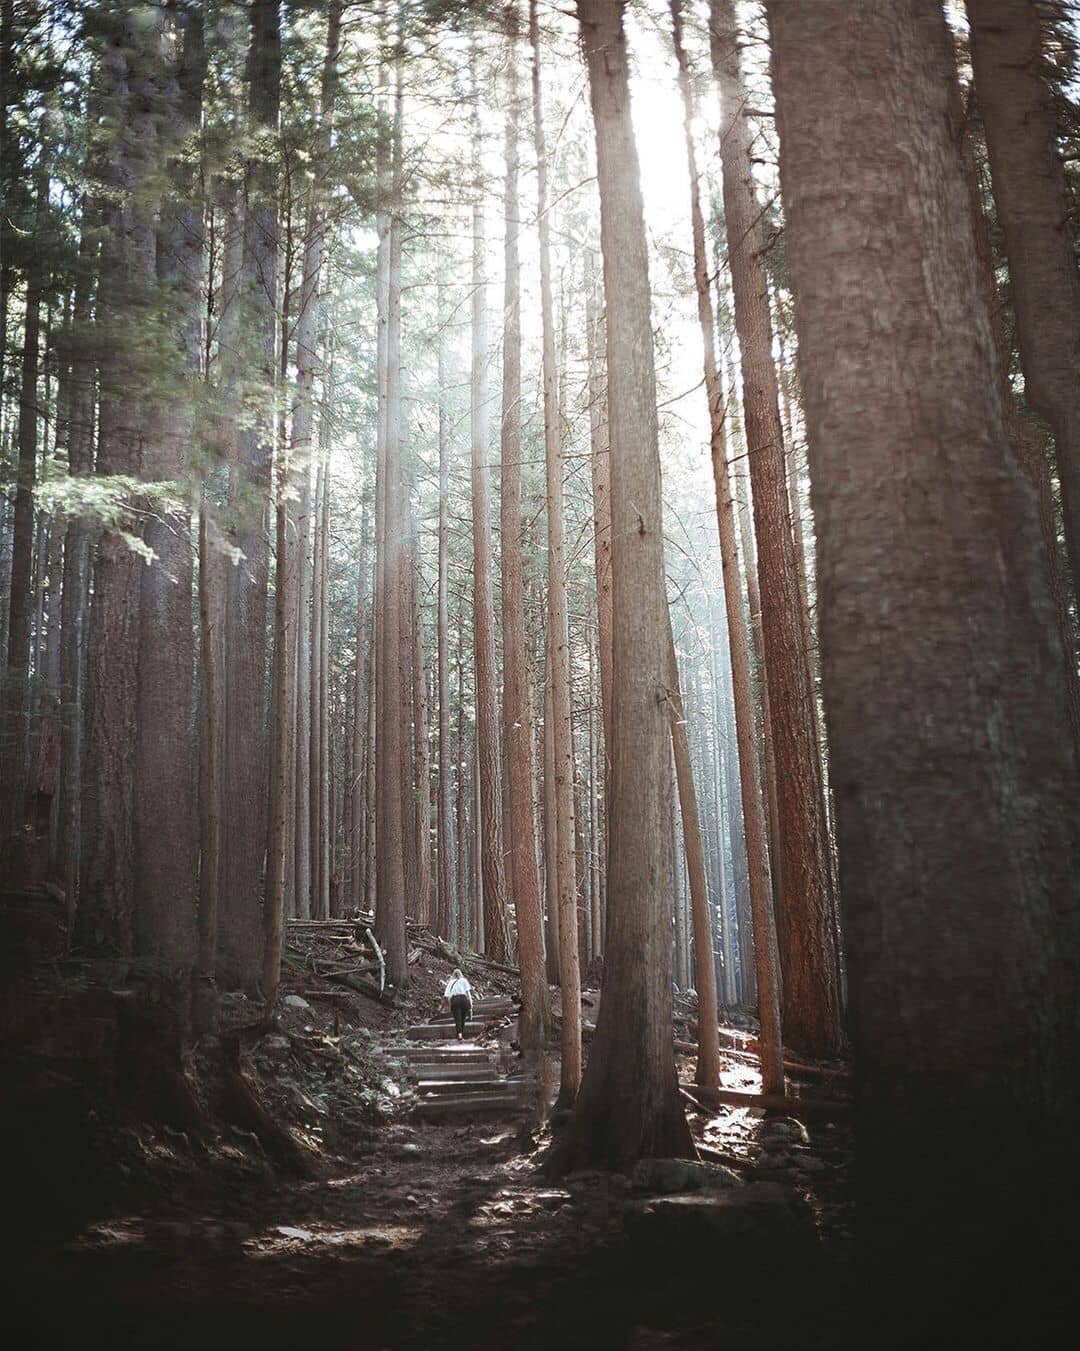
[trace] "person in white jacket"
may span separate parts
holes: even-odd
[[[460,969],[455,968],[444,989],[444,996],[449,1000],[451,1013],[454,1019],[458,1039],[464,1039],[465,1025],[472,1012],[471,985]]]

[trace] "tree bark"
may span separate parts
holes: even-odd
[[[532,85],[535,147],[537,162],[545,457],[548,527],[548,636],[555,843],[554,858],[559,930],[559,965],[562,1008],[560,1102],[573,1103],[581,1081],[581,1018],[575,850],[574,780],[565,550],[563,452],[559,414],[550,253],[550,228],[547,193],[547,164],[541,93],[539,32],[536,0],[530,0],[529,24],[533,61]]]
[[[139,608],[139,663],[136,717],[139,730],[133,769],[138,790],[135,796],[134,842],[137,854],[136,884],[139,894],[137,952],[154,963],[157,976],[174,979],[181,1006],[186,1008],[197,955],[196,922],[199,830],[195,781],[194,690],[193,557],[190,504],[152,515],[143,535],[156,560],[142,569]],[[197,396],[202,380],[202,327],[206,264],[202,204],[195,199],[196,177],[182,159],[187,140],[201,125],[206,60],[202,16],[194,13],[183,28],[180,62],[168,89],[172,123],[163,130],[178,155],[169,166],[170,187],[157,228],[157,280],[177,335],[171,361],[174,390],[153,410],[152,434],[143,445],[141,475],[148,480],[175,482],[180,497],[186,498],[189,449],[195,440]]]
[[[403,816],[403,735],[402,698],[405,674],[401,667],[402,641],[404,498],[401,463],[401,337],[402,127],[403,107],[401,62],[396,70],[391,155],[391,201],[387,269],[385,431],[384,462],[384,524],[378,694],[379,699],[376,850],[377,870],[376,932],[386,957],[388,981],[402,989],[408,980],[403,856],[405,843]]]
[[[439,935],[453,941],[457,940],[454,899],[455,875],[451,764],[453,760],[450,726],[449,627],[448,600],[449,532],[448,520],[449,478],[449,414],[446,391],[445,346],[440,342],[438,357],[438,444],[439,466],[437,615],[438,755],[439,802],[437,824],[438,883],[436,928]]]
[[[1054,436],[1066,542],[1075,583],[1080,576],[1080,393],[1076,384],[1080,363],[1080,277],[1069,225],[1064,168],[1057,143],[1057,124],[1050,90],[1043,72],[1042,13],[1030,0],[969,0],[970,47],[977,101],[986,137],[997,217],[1002,228],[1027,404],[1049,424]]]
[[[778,957],[753,702],[747,629],[743,608],[735,530],[735,514],[728,463],[723,391],[715,352],[715,325],[695,148],[691,130],[696,110],[682,43],[680,6],[671,4],[685,113],[684,130],[688,171],[698,317],[703,339],[703,370],[710,417],[710,447],[723,575],[736,731],[737,754],[753,934],[756,983],[761,1028],[763,1089],[767,1092],[783,1092],[782,1043]]]
[[[672,745],[675,764],[690,893],[694,956],[694,980],[698,998],[699,1039],[695,1081],[700,1085],[716,1087],[719,1083],[720,1059],[716,978],[705,859],[690,751],[686,716],[681,691],[676,653],[673,639],[670,643],[668,690]]]
[[[504,201],[505,242],[500,501],[503,657],[503,717],[505,758],[509,797],[507,827],[513,901],[516,921],[522,1002],[518,1017],[519,1041],[523,1050],[536,1051],[546,1042],[549,1014],[532,789],[532,726],[528,681],[522,546],[521,465],[521,329],[519,259],[519,134],[520,112],[517,72],[519,25],[517,9],[511,5],[506,16],[508,63],[505,196]]]
[[[505,899],[506,885],[502,854],[501,795],[498,746],[499,732],[495,686],[496,677],[493,592],[491,558],[490,449],[487,378],[487,328],[485,234],[480,160],[481,146],[478,108],[473,109],[473,167],[474,177],[472,287],[471,450],[472,526],[474,553],[473,586],[473,614],[476,691],[476,729],[481,817],[479,829],[484,911],[484,952],[497,960],[507,960],[509,952]]]
[[[679,1096],[671,1041],[670,933],[667,916],[671,882],[669,721],[664,696],[669,676],[670,634],[664,569],[662,509],[647,245],[630,106],[628,65],[622,3],[578,0],[577,8],[596,133],[606,307],[611,455],[613,624],[613,687],[606,977],[595,1036],[575,1112],[551,1158],[554,1172],[585,1166],[626,1167],[642,1156],[692,1156],[694,1149]]]
[[[249,424],[239,427],[232,489],[234,545],[241,551],[242,560],[228,572],[226,611],[227,645],[225,664],[225,821],[218,956],[220,976],[230,988],[255,988],[262,975],[262,902],[267,841],[268,781],[267,709],[265,692],[269,561],[266,521],[270,498],[275,419],[263,399]],[[268,391],[276,386],[279,241],[276,168],[271,160],[253,155],[246,168],[241,320],[247,370]],[[247,70],[249,116],[265,137],[276,138],[280,110],[281,42],[279,0],[251,0],[251,31]]]
[[[785,456],[763,255],[764,237],[751,167],[751,125],[746,115],[747,93],[740,65],[734,0],[710,0],[710,49],[721,92],[721,151],[725,221],[742,371],[743,403],[762,604],[762,632],[768,695],[767,706],[777,800],[780,936],[784,1030],[789,1044],[808,1056],[823,1058],[838,1053],[841,1043],[839,988],[832,928],[833,907],[827,824],[824,818],[809,655],[804,648],[796,561],[788,506]]]
[[[160,64],[159,35],[154,25],[140,26],[130,17],[118,16],[101,57],[102,111],[115,131],[105,173],[111,192],[105,220],[98,318],[108,341],[101,345],[97,467],[100,473],[138,477],[148,413],[145,366],[135,340],[132,316],[156,286],[156,243],[148,179],[157,172]],[[131,956],[136,942],[136,858],[134,832],[134,771],[137,724],[140,570],[144,565],[119,530],[108,529],[99,538],[94,566],[87,680],[89,705],[83,823],[86,848],[82,869],[78,935],[81,945],[96,951]]]
[[[1019,1256],[1053,1264],[1052,1236],[1071,1210],[1062,1193],[1046,1193],[1044,1163],[1075,1138],[1080,1116],[1075,1064],[1080,953],[1076,800],[1080,785],[1065,717],[1064,662],[1033,497],[1008,443],[958,144],[950,118],[952,55],[942,10],[927,0],[853,8],[847,0],[769,0],[780,159],[817,532],[822,677],[835,795],[855,1059],[862,1219],[867,1236],[891,1252],[908,1244],[948,1265],[950,1299],[958,1297],[953,1258],[960,1253],[977,1281],[1010,1277]]]

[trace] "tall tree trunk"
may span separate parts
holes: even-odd
[[[102,473],[138,477],[142,456],[142,438],[148,419],[147,373],[143,353],[136,348],[132,315],[152,295],[156,284],[156,244],[149,179],[159,170],[157,130],[161,108],[157,87],[162,78],[157,30],[119,14],[101,59],[102,109],[115,134],[105,173],[110,190],[105,222],[97,316],[108,339],[100,350],[100,397],[97,468]],[[87,748],[83,806],[84,841],[78,935],[82,946],[128,956],[134,953],[136,917],[136,861],[134,831],[135,746],[138,738],[137,703],[141,561],[119,529],[107,529],[99,539],[94,567],[87,679],[88,689]]]
[[[592,478],[595,562],[600,666],[600,682],[603,716],[605,763],[608,758],[611,739],[611,704],[612,666],[610,450],[608,432],[607,394],[603,368],[604,322],[593,257],[590,250],[586,255],[586,327],[590,424],[590,461]]]
[[[641,1156],[684,1156],[695,1152],[678,1095],[671,1035],[670,934],[667,919],[671,880],[669,720],[662,696],[669,683],[670,633],[664,570],[662,509],[647,247],[632,121],[623,3],[578,0],[577,10],[588,73],[596,137],[606,304],[611,464],[613,620],[612,796],[609,811],[607,969],[597,1028],[576,1108],[552,1159],[556,1171],[591,1165],[623,1168]]]
[[[1063,1191],[1046,1192],[1045,1160],[1072,1146],[1080,1121],[1075,1059],[1080,979],[1080,863],[1076,808],[1080,784],[1064,712],[1064,664],[1033,495],[1008,443],[957,138],[950,123],[952,51],[941,8],[924,0],[860,7],[857,25],[845,0],[770,0],[780,159],[817,532],[822,677],[836,806],[856,1073],[862,1225],[890,1253],[910,1245],[948,1267],[949,1296],[968,1311],[991,1279],[1011,1279],[1018,1259],[1032,1256],[1043,1277],[1054,1268],[1057,1231],[1073,1210]],[[956,1256],[961,1255],[974,1284],[957,1286]]]
[[[747,94],[740,66],[734,0],[710,0],[710,42],[713,64],[721,88],[721,151],[725,221],[742,369],[743,399],[761,593],[768,718],[775,770],[780,881],[780,946],[785,1031],[789,1044],[807,1055],[835,1055],[841,1044],[839,989],[832,926],[831,870],[813,711],[814,692],[808,652],[804,649],[796,562],[788,507],[785,457],[763,256],[764,236],[751,168],[751,126],[746,114]]]
[[[368,640],[368,617],[367,588],[371,565],[368,549],[369,504],[365,489],[361,521],[361,548],[356,580],[357,599],[355,625],[355,653],[353,679],[351,755],[350,759],[349,884],[349,905],[354,910],[364,907],[364,865],[366,854],[366,837],[365,749],[367,724],[366,694],[369,688],[368,670],[372,655],[372,645]]]
[[[716,979],[705,856],[691,758],[686,715],[681,690],[676,652],[672,640],[670,648],[667,696],[671,719],[671,734],[690,893],[694,956],[694,981],[698,998],[698,1047],[696,1082],[700,1085],[715,1087],[719,1084],[720,1058]]]
[[[438,750],[439,805],[437,822],[438,884],[436,928],[440,935],[452,941],[456,937],[454,919],[454,896],[455,878],[452,809],[453,784],[451,767],[454,760],[450,729],[449,621],[448,610],[449,416],[446,391],[445,346],[440,342],[438,357],[438,443],[439,465],[437,618]]]
[[[602,750],[596,772],[603,777],[603,854],[598,855],[598,892],[599,946],[602,951],[606,912],[604,894],[607,876],[606,854],[608,805],[610,798],[610,765],[612,686],[612,627],[610,463],[606,379],[603,367],[604,323],[595,261],[591,250],[586,252],[586,334],[590,423],[590,459],[592,483],[600,688],[602,715]]]
[[[978,106],[986,136],[996,210],[1004,238],[1027,404],[1049,424],[1055,439],[1065,534],[1074,580],[1080,577],[1080,394],[1076,382],[1080,363],[1080,276],[1069,226],[1064,169],[1057,143],[1058,130],[1051,94],[1043,69],[1042,25],[1045,17],[1031,0],[968,0],[971,56]]]
[[[543,837],[545,900],[547,919],[546,976],[549,984],[560,985],[560,962],[558,868],[558,840],[554,758],[551,664],[551,645],[545,642],[544,710],[542,756],[543,794]]]
[[[431,860],[431,778],[427,678],[423,647],[422,619],[417,594],[417,580],[419,568],[419,552],[417,542],[417,529],[414,520],[410,563],[412,604],[412,625],[411,630],[414,743],[416,791],[416,861],[415,898],[416,916],[425,926],[433,923]]]
[[[70,518],[65,537],[60,666],[61,699],[64,710],[61,739],[61,774],[58,831],[60,845],[59,870],[65,891],[68,936],[73,930],[78,901],[78,883],[81,840],[81,791],[83,774],[89,553],[92,525],[88,518],[80,515]],[[95,368],[91,346],[91,299],[97,264],[97,245],[92,235],[97,213],[85,205],[72,319],[71,398],[68,414],[68,472],[85,477],[93,471],[95,400]]]
[[[227,791],[218,957],[221,976],[230,987],[253,988],[262,976],[262,897],[267,843],[268,777],[267,714],[265,689],[269,560],[266,519],[270,497],[275,418],[261,406],[249,425],[239,427],[233,487],[234,543],[244,557],[229,571],[227,587],[225,686],[225,780]],[[250,350],[249,372],[269,390],[276,384],[279,241],[276,168],[270,159],[253,157],[247,165],[241,308],[244,339]],[[279,0],[251,0],[251,31],[247,73],[249,113],[264,137],[276,138],[280,110],[281,42]]]
[[[381,611],[380,664],[377,686],[379,700],[376,851],[377,865],[376,931],[386,956],[388,981],[401,988],[407,983],[406,917],[403,860],[405,846],[402,789],[404,754],[402,704],[404,673],[401,668],[402,642],[404,499],[401,463],[401,343],[402,81],[400,61],[396,72],[391,152],[391,216],[389,228],[387,270],[385,427],[384,470],[384,526]]]
[[[175,978],[182,1007],[186,1007],[197,956],[196,912],[199,838],[197,798],[191,789],[195,779],[193,563],[190,505],[150,516],[144,540],[157,558],[141,571],[139,611],[139,666],[136,716],[139,732],[133,769],[136,784],[134,834],[139,898],[137,951],[155,962],[159,975]],[[177,346],[171,354],[176,392],[154,410],[153,433],[143,446],[141,473],[147,480],[173,480],[184,495],[190,448],[196,437],[196,394],[202,383],[202,328],[206,257],[202,204],[196,195],[198,179],[184,160],[188,139],[200,129],[206,62],[202,14],[194,13],[183,27],[181,55],[175,78],[175,121],[164,133],[173,137],[177,157],[170,166],[171,187],[160,217],[157,235],[157,277],[177,330]]]
[[[480,161],[481,139],[478,106],[474,105],[473,158],[474,183],[472,285],[471,453],[472,525],[474,552],[473,585],[474,654],[476,685],[476,729],[481,817],[479,825],[483,887],[485,952],[495,959],[506,960],[509,954],[501,823],[501,785],[499,768],[493,590],[491,556],[490,451],[487,378],[487,324],[484,208]]]
[[[330,918],[332,858],[332,823],[331,800],[332,769],[329,730],[331,693],[329,681],[330,616],[329,538],[330,530],[330,410],[333,404],[333,354],[326,355],[319,432],[319,451],[324,479],[318,541],[320,556],[320,589],[318,599],[320,606],[319,641],[317,652],[319,697],[318,708],[319,773],[314,785],[318,794],[318,894],[313,899],[313,909],[320,919]]]
[[[710,445],[721,555],[735,713],[738,766],[754,943],[756,982],[759,1006],[763,1092],[775,1094],[784,1090],[778,961],[752,691],[747,625],[744,616],[735,533],[735,515],[727,453],[723,390],[716,359],[714,315],[692,124],[696,110],[682,41],[681,6],[673,0],[672,13],[685,115],[685,134],[698,313],[703,343],[703,368],[710,420]]]
[[[562,1016],[560,1100],[569,1105],[579,1090],[582,1068],[580,982],[575,857],[574,779],[565,549],[563,453],[559,415],[550,254],[550,228],[547,193],[547,164],[541,95],[540,46],[536,0],[530,0],[530,39],[533,57],[532,81],[535,147],[537,156],[545,455],[548,526],[548,637],[555,843],[554,858],[559,930],[559,964]]]
[[[262,982],[267,1023],[272,1016],[280,977],[282,944],[284,935],[287,843],[288,786],[290,720],[286,713],[292,703],[288,664],[290,611],[292,607],[289,571],[288,518],[289,454],[283,437],[275,449],[275,592],[272,679],[272,702],[278,713],[274,721],[272,762],[274,771],[270,789],[266,895],[264,907],[264,944]]]
[[[503,659],[503,717],[505,758],[509,795],[507,841],[517,931],[522,1003],[518,1019],[520,1045],[526,1051],[538,1050],[546,1040],[549,1014],[532,789],[532,729],[527,664],[522,543],[521,436],[521,331],[519,257],[519,134],[520,108],[517,75],[519,20],[515,5],[507,10],[508,73],[506,142],[504,303],[500,499]]]
[[[21,831],[25,820],[29,746],[30,612],[34,533],[34,496],[37,470],[39,406],[38,385],[39,379],[42,291],[45,281],[45,252],[40,250],[28,268],[20,368],[17,438],[18,452],[11,559],[3,733],[6,743],[4,803],[0,804],[0,829],[6,835]],[[36,174],[35,227],[42,229],[46,218],[48,183],[43,169]],[[0,350],[6,342],[6,332],[0,330]]]

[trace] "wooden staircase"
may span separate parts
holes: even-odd
[[[501,1066],[501,1046],[483,1046],[475,1039],[502,1019],[516,1014],[515,1005],[508,996],[474,1000],[472,1019],[466,1024],[464,1041],[458,1041],[452,1017],[442,1016],[407,1030],[409,1041],[420,1043],[404,1049],[417,1097],[414,1114],[423,1121],[515,1115],[526,1107],[532,1079],[507,1075]]]

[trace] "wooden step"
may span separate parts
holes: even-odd
[[[490,1077],[497,1070],[490,1061],[480,1062],[466,1062],[460,1065],[423,1061],[419,1061],[410,1065],[408,1073],[415,1080],[467,1081]]]
[[[412,1046],[402,1049],[399,1054],[412,1064],[420,1063],[463,1064],[488,1063],[491,1059],[491,1053],[484,1048],[471,1046],[451,1041],[446,1043],[421,1046]]]
[[[502,1091],[495,1093],[449,1095],[429,1098],[418,1103],[414,1110],[416,1115],[428,1120],[459,1116],[476,1117],[489,1114],[508,1114],[523,1110],[526,1105],[516,1091]]]
[[[413,1040],[442,1040],[456,1038],[456,1033],[453,1021],[445,1023],[432,1023],[414,1026],[407,1029],[407,1036]],[[486,1025],[483,1021],[471,1020],[465,1024],[466,1037],[474,1037],[485,1031]]]
[[[488,1094],[508,1091],[505,1082],[489,1075],[481,1079],[444,1081],[440,1080],[420,1080],[416,1086],[416,1091],[421,1100],[426,1096],[451,1096],[455,1094]]]

